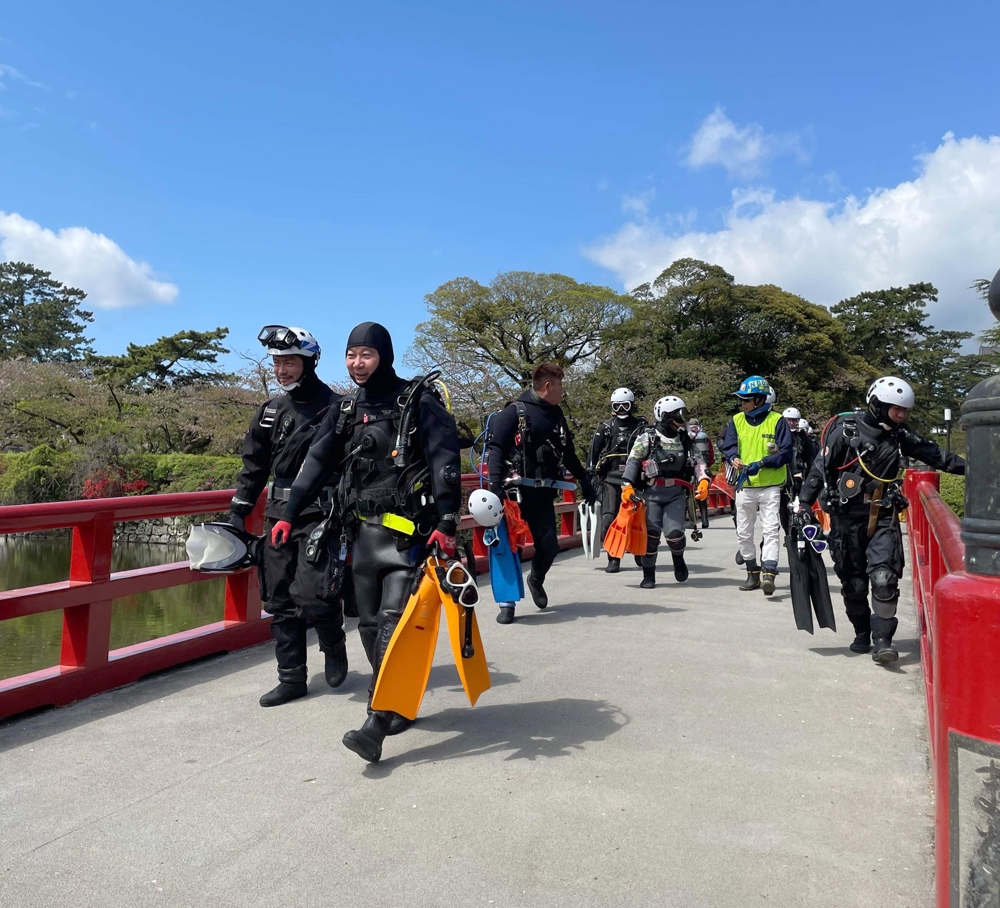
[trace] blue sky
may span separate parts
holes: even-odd
[[[837,3],[365,3],[59,3],[35,0],[5,7],[0,38],[0,258],[32,260],[90,292],[97,319],[92,332],[101,353],[186,328],[230,327],[232,346],[251,351],[261,323],[288,320],[313,329],[331,355],[325,364],[332,379],[346,332],[359,320],[376,317],[393,330],[400,354],[425,313],[422,296],[453,276],[468,275],[485,282],[506,269],[555,271],[622,288],[653,276],[680,253],[717,260],[745,282],[771,281],[827,305],[850,293],[911,280],[935,280],[943,293],[933,321],[947,327],[985,328],[985,311],[963,287],[1000,267],[1000,138],[1000,76],[988,44],[1000,25],[1000,3]]]

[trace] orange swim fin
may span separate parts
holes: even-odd
[[[647,554],[648,535],[646,517],[646,505],[640,500],[634,498],[630,503],[634,508],[629,525],[627,550],[630,554],[642,556]]]
[[[442,596],[432,568],[425,564],[425,569],[416,591],[410,597],[383,659],[372,700],[372,710],[396,712],[410,719],[415,719],[425,692],[434,658],[440,623]]]
[[[634,505],[627,501],[622,503],[615,519],[610,526],[603,542],[603,547],[607,551],[609,558],[622,558],[628,548],[629,529],[634,511]]]

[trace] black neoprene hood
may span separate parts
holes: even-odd
[[[390,368],[394,362],[394,353],[391,336],[386,328],[377,322],[365,322],[356,326],[351,332],[347,341],[345,352],[354,346],[365,346],[373,348],[378,352],[380,359],[380,364]]]

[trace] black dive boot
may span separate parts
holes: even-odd
[[[656,570],[655,565],[650,567],[643,566],[643,579],[640,584],[640,588],[645,589],[651,589],[655,588],[655,574]]]
[[[895,617],[887,619],[874,614],[871,619],[873,652],[872,657],[873,661],[881,665],[891,664],[898,659],[898,653],[892,646],[892,638],[898,626],[898,621]]]
[[[325,680],[330,687],[335,689],[343,683],[348,673],[348,663],[346,643],[342,642],[335,648],[324,652],[325,662]]]
[[[545,609],[548,604],[548,598],[543,586],[543,582],[537,579],[534,573],[529,573],[527,585],[535,605],[540,609]]]
[[[862,631],[857,633],[853,641],[848,648],[855,653],[864,654],[870,651],[872,643],[871,631]]]
[[[685,582],[689,576],[689,571],[684,558],[683,553],[672,553],[673,568],[675,579],[679,582]]]
[[[608,563],[605,569],[605,573],[611,574],[618,573],[620,569],[621,558],[608,558]]]
[[[263,707],[270,707],[282,705],[293,700],[307,696],[307,683],[280,682],[277,686],[260,697],[259,704]]]
[[[306,626],[304,621],[284,613],[277,613],[272,617],[271,632],[275,642],[275,655],[277,663],[279,684],[259,698],[259,704],[263,707],[274,707],[307,695],[306,652]]]
[[[756,563],[746,563],[747,573],[747,578],[744,584],[739,585],[740,591],[748,591],[760,589],[761,584],[761,572]]]
[[[370,763],[378,763],[381,757],[384,738],[388,735],[393,713],[374,711],[369,714],[361,728],[355,731],[348,731],[343,737],[342,742],[346,748],[354,752]]]

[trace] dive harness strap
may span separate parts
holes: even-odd
[[[879,483],[872,493],[868,519],[867,528],[867,538],[872,538],[874,534],[882,505],[883,492],[885,487],[885,483]]]

